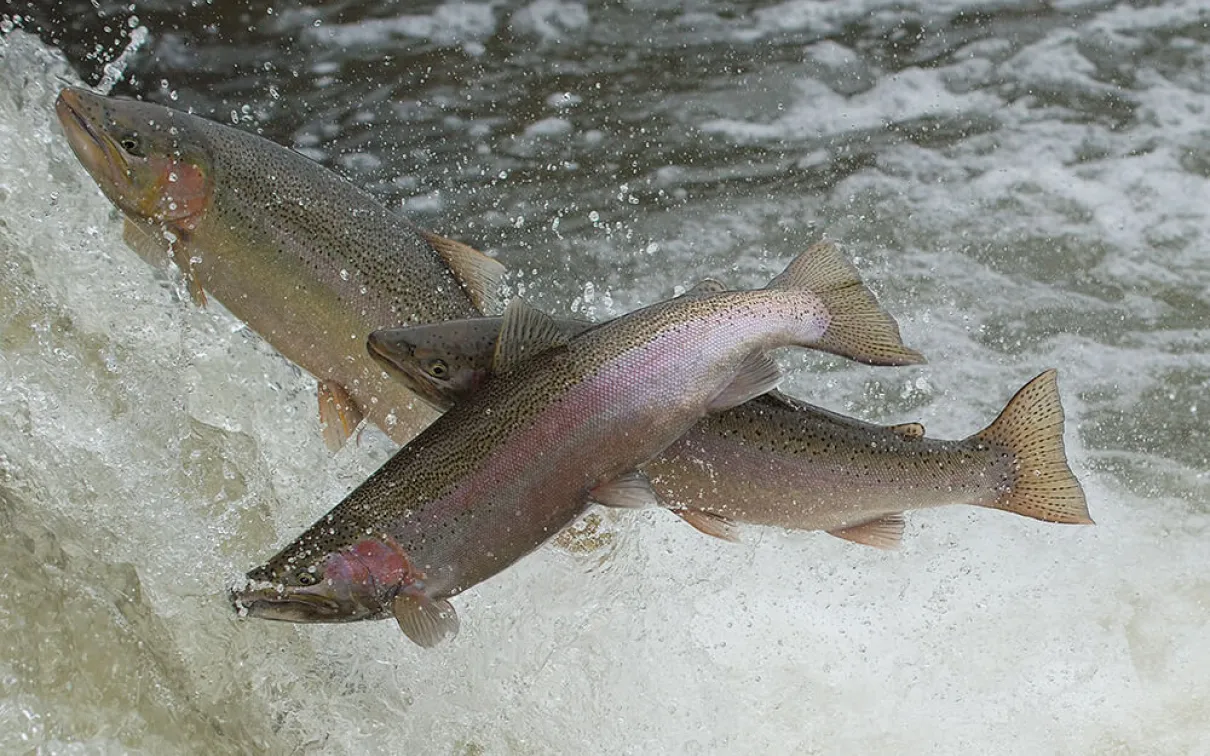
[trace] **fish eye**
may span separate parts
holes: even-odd
[[[299,584],[305,587],[315,585],[319,580],[316,574],[308,569],[299,571],[296,575],[296,579]]]
[[[134,134],[128,134],[119,139],[119,144],[124,151],[134,157],[143,157],[138,136]]]
[[[448,377],[449,371],[448,365],[442,359],[434,359],[427,364],[426,368],[427,372],[433,377],[439,379],[444,379]]]

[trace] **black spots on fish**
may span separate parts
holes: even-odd
[[[345,301],[358,299],[376,327],[474,317],[480,315],[448,268],[406,219],[380,205],[372,196],[332,172],[297,153],[238,129],[196,118],[198,137],[213,155],[215,166],[215,213],[245,246],[258,252],[267,251],[308,272],[310,278],[322,281]]]

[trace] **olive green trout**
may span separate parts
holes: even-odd
[[[1050,522],[1091,524],[1081,487],[1067,465],[1063,444],[1064,417],[1053,371],[1046,371],[1020,390],[993,424],[967,439],[952,441],[924,438],[924,428],[916,422],[886,427],[855,420],[773,392],[699,421],[681,438],[642,467],[661,503],[709,535],[734,538],[733,522],[822,531],[857,542],[882,547],[897,546],[903,529],[902,511],[957,504],[992,507]],[[447,408],[473,394],[491,372],[492,356],[502,320],[497,317],[374,331],[367,344],[372,354],[391,372],[436,405]],[[561,319],[559,328],[570,335],[582,332],[593,324]]]
[[[261,618],[302,622],[332,622],[395,617],[406,636],[426,647],[457,631],[457,617],[447,599],[508,567],[575,520],[591,501],[622,507],[654,505],[655,496],[637,468],[677,439],[707,412],[729,408],[771,389],[781,376],[766,351],[783,346],[810,346],[874,364],[898,365],[922,362],[920,354],[903,346],[898,327],[832,245],[821,244],[800,256],[764,290],[708,293],[654,304],[568,339],[547,316],[515,299],[506,311],[493,359],[493,374],[472,397],[450,409],[301,536],[248,576],[250,584],[231,592],[236,609]]]
[[[176,263],[195,302],[204,305],[207,292],[278,350],[318,379],[321,422],[328,445],[338,448],[365,415],[402,444],[434,417],[427,406],[413,408],[414,396],[382,373],[362,348],[368,333],[378,327],[473,317],[493,308],[503,266],[469,247],[420,230],[341,177],[297,153],[255,135],[162,106],[64,88],[55,107],[72,149],[103,192],[127,217],[126,241],[152,264]]]

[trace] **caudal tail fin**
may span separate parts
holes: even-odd
[[[819,296],[827,307],[831,320],[822,338],[813,346],[870,365],[904,365],[925,363],[924,356],[903,344],[897,322],[879,304],[873,293],[864,285],[858,272],[833,243],[825,241],[814,245],[789,264],[786,269],[765,288],[809,290]]]
[[[991,507],[1050,522],[1076,524],[1093,524],[1081,486],[1068,465],[1063,443],[1064,415],[1058,391],[1056,370],[1050,369],[1036,377],[1017,392],[994,422],[975,436],[979,439],[1008,449],[1015,457],[1015,475],[1007,489]]]

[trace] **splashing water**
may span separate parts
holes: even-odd
[[[937,437],[958,437],[982,427],[1021,382],[1055,364],[1069,415],[1069,453],[1086,486],[1096,528],[1060,528],[992,512],[952,509],[912,514],[903,552],[882,554],[820,535],[758,531],[744,547],[708,541],[664,512],[622,513],[609,548],[581,554],[548,547],[456,600],[464,624],[457,640],[429,652],[411,646],[391,623],[304,627],[236,619],[223,588],[326,510],[393,451],[376,432],[333,457],[324,449],[314,416],[313,383],[218,308],[203,312],[120,243],[120,220],[72,157],[52,114],[59,81],[75,77],[56,54],[18,31],[0,40],[0,488],[0,751],[217,752],[434,753],[702,752],[1189,753],[1210,750],[1210,672],[1205,440],[1197,409],[1210,372],[1203,347],[1208,283],[1203,80],[1168,68],[1194,6],[1104,10],[1078,32],[1050,31],[1013,48],[983,41],[947,64],[883,75],[866,91],[841,97],[822,83],[849,54],[834,47],[816,49],[781,115],[747,119],[740,91],[674,114],[738,150],[772,141],[804,146],[794,169],[808,173],[844,161],[842,142],[861,148],[889,122],[908,135],[868,147],[876,157],[807,195],[793,186],[764,195],[694,192],[735,175],[709,161],[665,166],[629,186],[635,197],[656,186],[690,193],[684,204],[626,203],[598,224],[564,222],[545,254],[518,247],[500,256],[563,309],[591,283],[619,312],[709,274],[756,286],[794,252],[785,228],[806,217],[847,243],[931,366],[896,372],[798,358],[791,392],[874,420],[922,420]],[[1169,55],[1138,61],[1132,88],[1105,83],[1095,66],[1131,32],[1168,44]],[[832,23],[819,3],[793,2],[735,34],[736,44],[776,33],[802,16]],[[545,34],[587,34],[593,26],[535,3],[524,16]],[[607,207],[617,182],[579,199],[582,207]],[[1115,112],[1111,100],[1133,110],[1128,121],[1072,114]],[[633,256],[614,245],[642,227]],[[539,213],[527,212],[525,229],[550,227]],[[946,137],[950,117],[968,127]],[[572,255],[575,276],[554,261]]]

